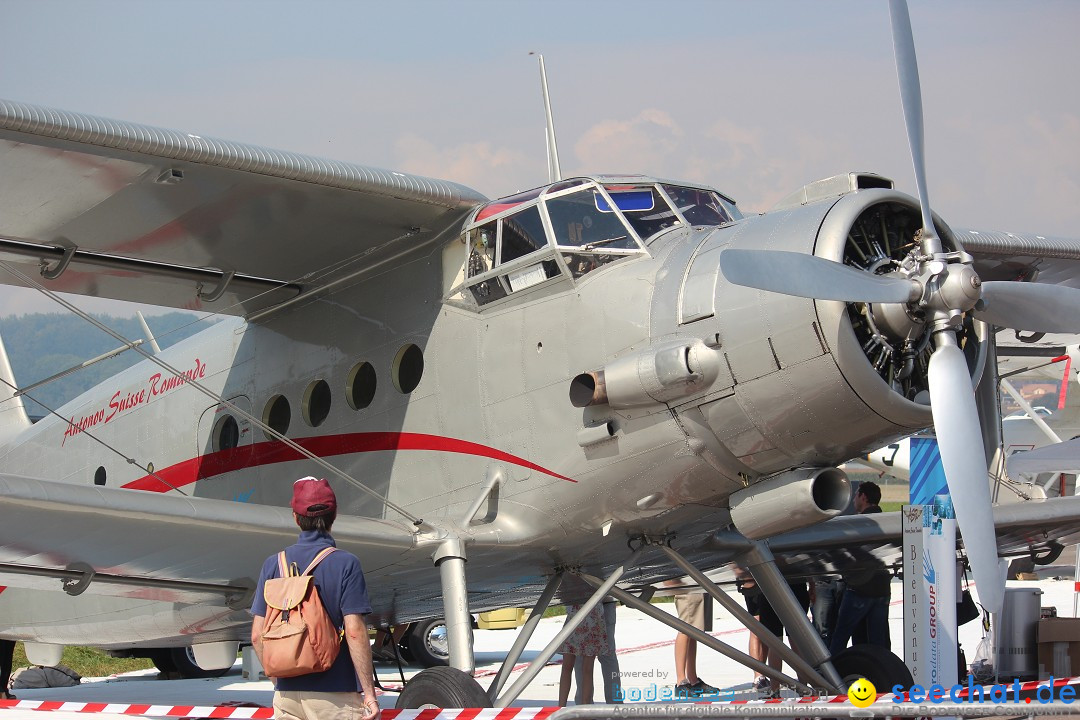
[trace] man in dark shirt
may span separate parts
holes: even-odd
[[[878,566],[844,573],[846,588],[839,609],[836,627],[830,640],[830,654],[835,655],[844,649],[860,624],[865,620],[868,643],[891,649],[888,619],[888,612],[891,595],[891,575],[881,562],[874,558]],[[854,507],[859,514],[869,514],[882,512],[879,506],[881,495],[880,487],[874,482],[863,482],[859,486],[854,497]]]
[[[357,556],[339,549],[325,557],[313,571],[314,581],[327,614],[336,627],[343,628],[346,645],[327,671],[277,679],[274,700],[276,720],[321,720],[326,718],[362,716],[367,720],[379,720],[380,710],[375,696],[371,650],[364,615],[371,612],[364,575]],[[327,480],[306,477],[294,482],[291,505],[295,521],[301,530],[298,543],[285,549],[287,562],[304,569],[323,548],[336,545],[329,532],[336,517],[336,497]],[[265,581],[278,576],[278,559],[275,553],[264,561],[251,610],[253,617],[252,644],[259,647],[264,616],[267,609],[263,593]]]

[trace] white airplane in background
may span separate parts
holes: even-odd
[[[994,494],[1003,503],[1034,494],[1073,495],[1072,479],[1061,474],[1069,470],[1064,466],[1056,468],[1030,465],[1031,461],[1042,457],[1052,464],[1059,463],[1069,446],[1057,446],[1080,435],[1080,389],[1074,386],[1080,383],[1080,351],[1073,337],[1066,337],[1063,342],[1051,342],[1040,345],[998,344],[998,369],[1002,391],[1001,450],[990,464],[991,483],[999,485]],[[849,465],[862,465],[905,481],[910,480],[912,457],[911,438],[904,438],[876,450]],[[1024,385],[1034,386],[1041,394],[1024,393]],[[1038,448],[1046,448],[1046,452],[1034,456],[1027,452]],[[1031,476],[1026,483],[1020,472]],[[1070,387],[1074,401],[1068,404]],[[1039,474],[1035,490],[1030,486]],[[1007,465],[1016,471],[1006,473]]]
[[[837,464],[935,424],[965,546],[984,606],[997,610],[1003,598],[997,555],[1025,554],[1034,545],[1080,538],[1080,502],[1070,498],[992,508],[978,413],[995,383],[986,323],[1035,331],[1080,332],[1080,291],[1055,282],[1053,268],[1080,254],[1080,241],[953,229],[931,213],[924,169],[920,91],[906,4],[892,2],[893,32],[918,198],[901,193],[884,176],[852,172],[806,185],[761,216],[744,217],[730,197],[709,187],[637,175],[562,177],[554,156],[549,184],[493,202],[461,185],[0,100],[0,280],[39,289],[203,309],[230,317],[205,332],[142,361],[31,425],[6,358],[0,351],[0,636],[24,640],[31,655],[47,660],[72,643],[193,658],[206,669],[231,664],[249,631],[251,591],[261,560],[296,537],[288,500],[293,478],[325,474],[339,493],[336,541],[364,561],[377,626],[445,617],[450,667],[428,668],[404,687],[398,707],[508,705],[558,648],[558,636],[508,689],[503,685],[535,623],[530,621],[489,689],[474,680],[469,612],[534,603],[536,620],[551,600],[583,602],[566,633],[605,595],[654,613],[635,593],[688,573],[781,654],[801,677],[791,678],[660,611],[665,622],[738,661],[801,690],[839,691],[860,674],[881,688],[911,681],[901,660],[881,648],[857,646],[830,657],[781,574],[829,572],[863,562],[866,547],[895,558],[899,514],[839,518],[851,489]],[[748,566],[800,650],[789,651],[700,573],[731,562]]]

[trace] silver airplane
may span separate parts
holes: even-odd
[[[457,184],[0,100],[0,267],[11,285],[209,311],[228,319],[162,352],[135,347],[146,359],[31,425],[6,358],[0,352],[0,585],[0,636],[25,640],[32,657],[50,660],[65,643],[161,654],[208,669],[231,664],[251,625],[246,611],[260,562],[296,536],[287,498],[294,478],[315,473],[331,479],[340,497],[337,544],[359,555],[369,578],[376,626],[444,618],[449,666],[428,668],[406,686],[399,707],[505,705],[514,700],[558,646],[551,644],[509,688],[508,673],[548,602],[582,601],[584,612],[608,595],[652,613],[646,596],[665,579],[688,575],[756,631],[764,631],[702,571],[737,564],[749,569],[791,632],[798,654],[766,635],[800,677],[790,678],[661,612],[666,621],[730,657],[799,689],[838,691],[859,674],[882,687],[911,678],[898,657],[859,645],[830,658],[781,574],[815,574],[895,554],[899,513],[841,518],[851,490],[837,464],[935,424],[964,541],[984,606],[1001,606],[998,558],[1080,535],[1080,508],[1070,497],[992,509],[974,384],[993,375],[993,347],[986,323],[1042,331],[1079,332],[1078,291],[1051,283],[1054,259],[1077,256],[1080,242],[953,229],[931,214],[922,159],[920,93],[906,5],[894,1],[892,27],[918,190],[914,198],[873,173],[848,173],[806,185],[761,216],[744,217],[730,197],[709,187],[641,176],[554,177],[544,187],[493,201]],[[490,688],[474,681],[469,613],[534,603],[534,613]]]

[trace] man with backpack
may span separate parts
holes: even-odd
[[[378,720],[380,713],[373,682],[373,666],[367,626],[363,616],[371,612],[364,575],[357,556],[337,548],[329,532],[336,517],[337,499],[327,480],[307,476],[294,482],[291,505],[296,523],[301,531],[298,542],[264,561],[250,613],[254,616],[251,640],[269,676],[275,677],[274,716],[279,720],[317,720],[359,717]],[[297,582],[305,588],[295,598]]]

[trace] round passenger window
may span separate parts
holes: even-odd
[[[325,380],[319,379],[309,385],[305,393],[303,407],[304,420],[312,427],[319,427],[328,417],[331,405],[331,391]]]
[[[104,486],[106,483],[106,471],[103,466],[99,466],[95,472],[94,477],[94,485]]]
[[[231,449],[237,447],[239,443],[240,433],[238,424],[233,416],[226,414],[215,423],[213,435],[213,447],[214,451],[222,451]]]
[[[285,435],[289,428],[291,420],[291,408],[289,403],[285,396],[279,394],[272,397],[267,403],[263,415],[263,422],[273,430],[281,435]],[[264,435],[269,439],[276,439],[271,435],[264,431]]]
[[[422,351],[413,343],[400,349],[395,358],[393,366],[393,380],[396,388],[401,392],[406,394],[412,392],[418,385],[422,377],[424,368],[424,360]]]
[[[374,399],[377,385],[377,377],[374,367],[368,362],[360,362],[350,372],[346,388],[348,402],[355,411],[368,407]]]

